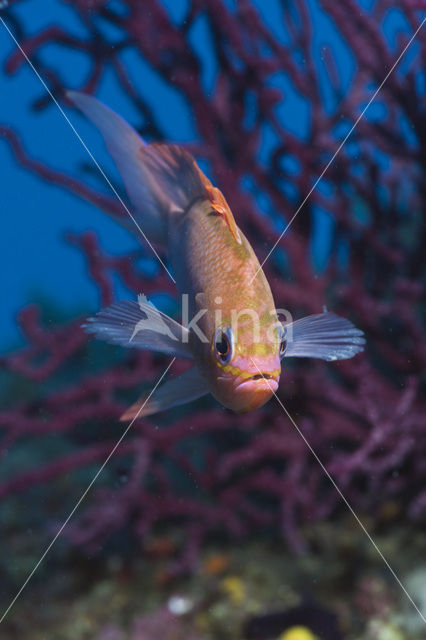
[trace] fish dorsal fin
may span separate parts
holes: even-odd
[[[138,154],[140,162],[147,172],[147,181],[151,191],[156,197],[159,203],[164,202],[163,208],[167,211],[184,211],[195,199],[209,197],[207,185],[208,181],[199,168],[191,154],[185,149],[177,145],[157,143],[153,143],[139,148]]]
[[[221,216],[226,223],[236,241],[241,245],[242,241],[241,236],[233,215],[229,206],[225,198],[220,190],[210,184],[210,186],[207,186],[208,196],[215,214]]]

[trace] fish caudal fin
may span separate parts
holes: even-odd
[[[92,96],[68,90],[67,96],[95,125],[100,131],[122,177],[127,193],[132,204],[132,215],[149,240],[165,246],[167,238],[167,219],[170,214],[184,211],[200,197],[205,197],[211,184],[198,167],[192,155],[181,147],[175,145],[159,144],[147,144],[139,135],[123,118]],[[132,228],[133,222],[129,220],[128,228]]]
[[[339,360],[351,358],[364,349],[365,341],[363,332],[355,327],[350,321],[329,312],[311,315],[284,326],[284,336],[287,342],[283,357],[310,357],[323,359],[329,361]]]
[[[132,301],[121,301],[103,309],[94,316],[88,319],[86,323],[82,325],[86,332],[93,334],[98,338],[113,344],[164,353],[176,357],[193,358],[188,343],[188,330],[168,316],[160,311],[142,295],[138,295],[138,302]]]
[[[145,393],[121,416],[120,421],[130,420],[136,417],[143,417],[178,406],[199,398],[209,393],[209,387],[196,366],[194,366],[179,376],[168,381],[156,389],[152,395]]]

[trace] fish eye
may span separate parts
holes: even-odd
[[[229,328],[225,330],[221,329],[216,330],[213,342],[216,356],[220,362],[225,363],[229,362],[232,357],[233,345],[232,334],[232,330]]]

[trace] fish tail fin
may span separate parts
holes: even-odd
[[[207,195],[211,184],[201,171],[190,153],[178,145],[158,144],[147,144],[139,135],[123,118],[92,96],[78,92],[68,91],[67,96],[95,125],[99,129],[121,175],[132,206],[132,213],[137,223],[150,240],[158,244],[165,245],[167,240],[167,224],[170,214],[184,211],[196,200]],[[135,224],[130,219],[124,223],[129,229]]]

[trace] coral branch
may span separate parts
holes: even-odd
[[[425,515],[426,400],[425,388],[426,350],[423,294],[426,198],[426,116],[422,72],[426,60],[426,29],[417,34],[418,54],[389,78],[378,99],[383,108],[380,118],[367,113],[264,267],[278,306],[287,306],[294,316],[320,311],[324,304],[357,322],[367,333],[369,351],[355,360],[332,365],[303,362],[285,365],[279,396],[354,508],[376,515],[384,501],[396,503],[398,513],[417,519]],[[151,67],[169,87],[180,93],[191,113],[197,137],[187,146],[209,164],[211,177],[223,191],[261,260],[289,221],[419,23],[422,2],[403,0],[397,6],[409,26],[392,44],[383,33],[383,24],[394,9],[392,0],[383,0],[367,12],[353,0],[343,3],[320,0],[323,13],[335,26],[356,64],[349,88],[337,65],[335,43],[327,43],[318,55],[313,13],[308,2],[281,4],[281,39],[249,0],[240,1],[233,10],[220,0],[192,1],[184,22],[177,26],[159,0],[127,0],[120,11],[114,2],[80,0],[69,4],[86,28],[85,37],[69,33],[66,25],[56,24],[24,39],[23,46],[30,56],[37,56],[39,71],[54,83],[59,93],[66,81],[41,61],[45,47],[53,42],[87,57],[90,68],[83,90],[94,91],[108,68],[119,88],[141,112],[140,131],[158,140],[165,136],[148,104],[146,87],[133,85],[122,56],[128,52]],[[303,548],[302,525],[336,512],[340,499],[278,405],[272,402],[261,411],[236,417],[207,401],[162,418],[137,422],[115,457],[111,483],[105,482],[67,533],[75,544],[93,546],[130,522],[143,541],[159,525],[176,521],[186,532],[186,546],[171,572],[193,567],[201,541],[218,531],[235,538],[268,528],[283,533],[295,548]],[[27,346],[0,359],[2,369],[37,387],[36,397],[25,397],[0,413],[4,460],[18,447],[50,433],[62,434],[70,450],[0,482],[2,498],[102,460],[118,432],[116,419],[142,386],[157,380],[165,361],[150,354],[121,353],[105,361],[87,356],[92,347],[79,328],[80,319],[59,327],[43,327],[38,309],[30,305],[18,317]],[[163,272],[149,277],[134,266],[142,253],[113,257],[106,255],[92,232],[66,239],[86,256],[89,276],[98,288],[103,306],[113,300],[113,279],[118,277],[135,292],[174,294]],[[0,132],[25,169],[116,215],[124,214],[118,202],[86,186],[81,179],[60,173],[29,157],[15,131],[3,125]],[[211,92],[204,85],[204,63],[189,34],[201,15],[211,35],[211,52],[217,71]],[[330,251],[320,274],[313,267],[317,217],[322,212],[330,222]],[[296,135],[281,110],[289,97],[297,98],[310,114],[304,132]],[[105,21],[116,30],[118,44],[113,47],[99,25]],[[22,59],[15,51],[6,64],[7,73],[18,72]]]

